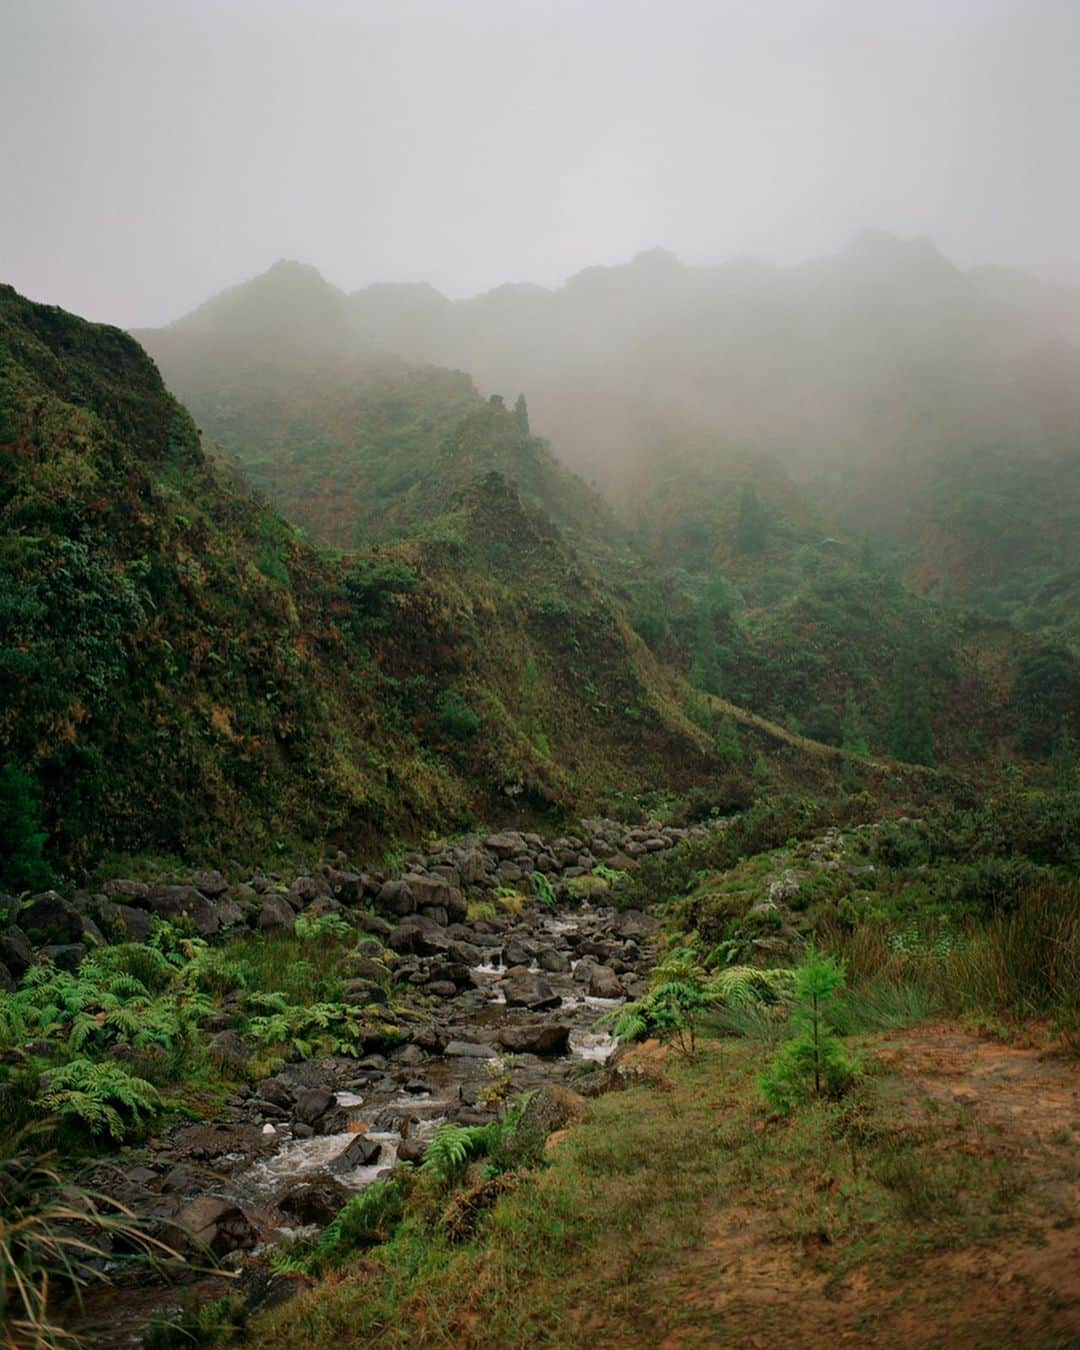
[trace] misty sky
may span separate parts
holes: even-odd
[[[0,278],[33,297],[120,325],[160,324],[283,256],[314,262],[332,282],[350,289],[378,280],[427,280],[457,296],[510,280],[556,283],[580,268],[659,244],[696,263],[748,253],[783,263],[836,249],[864,225],[931,236],[959,263],[997,261],[1080,282],[1080,0],[429,0],[0,0]]]

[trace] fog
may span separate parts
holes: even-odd
[[[128,327],[163,323],[284,256],[311,262],[344,291],[383,281],[428,281],[455,298],[513,280],[555,285],[582,268],[662,245],[693,265],[747,254],[784,264],[838,249],[863,226],[931,237],[958,264],[1005,263],[1064,280],[1080,281],[1080,7],[1072,0],[939,0],[736,3],[732,0],[440,0],[183,0],[0,0],[0,185],[0,278],[33,297]]]

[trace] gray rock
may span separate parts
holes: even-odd
[[[615,972],[608,967],[602,966],[594,966],[590,972],[588,986],[589,997],[608,999],[615,999],[622,998],[625,993],[624,987]]]
[[[206,896],[212,899],[225,893],[229,888],[229,884],[225,877],[218,870],[199,870],[192,875],[191,884]]]
[[[192,886],[168,885],[151,886],[144,905],[154,914],[169,921],[184,920],[190,921],[201,936],[211,936],[219,930],[220,922],[216,908],[202,893]]]
[[[565,954],[553,948],[545,948],[538,953],[537,962],[541,970],[550,973],[567,973],[570,969],[570,961]]]
[[[97,911],[98,918],[111,939],[118,942],[145,942],[150,934],[152,923],[152,916],[147,910],[121,903],[106,900],[98,904]]]
[[[42,948],[42,954],[59,969],[72,973],[77,972],[87,952],[87,946],[82,943],[69,943],[65,944],[50,944]]]
[[[210,1056],[224,1067],[236,1071],[244,1071],[251,1056],[243,1039],[235,1030],[226,1029],[217,1033],[209,1042],[208,1051]]]
[[[503,1027],[498,1034],[498,1043],[512,1053],[529,1053],[542,1056],[561,1055],[567,1050],[570,1029],[568,1025],[557,1023],[539,1023],[517,1027]]]
[[[263,931],[283,928],[291,932],[295,926],[295,913],[286,898],[279,894],[270,894],[265,897],[257,922],[258,928]]]
[[[112,879],[105,882],[102,887],[103,894],[111,898],[118,897],[120,903],[145,901],[149,893],[149,887],[147,883],[140,881],[125,879]]]
[[[496,1052],[491,1045],[475,1042],[451,1041],[446,1046],[443,1052],[445,1056],[453,1058],[468,1058],[489,1059],[494,1057]]]
[[[509,1007],[519,1006],[540,1009],[559,1006],[560,997],[541,976],[526,971],[519,974],[508,975],[502,982],[501,987]]]
[[[195,1250],[207,1250],[220,1257],[237,1250],[248,1250],[255,1246],[257,1239],[256,1230],[245,1214],[231,1201],[219,1196],[203,1195],[187,1203],[177,1214],[174,1221],[179,1228],[185,1231],[188,1245]]]

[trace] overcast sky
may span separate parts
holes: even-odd
[[[511,280],[556,283],[580,268],[660,245],[695,263],[749,254],[784,263],[838,248],[862,226],[932,236],[959,263],[997,261],[1080,282],[1080,0],[348,0],[0,0],[0,277],[31,296],[119,325],[159,324],[284,256],[311,262],[348,290],[378,280],[427,280],[456,296]]]

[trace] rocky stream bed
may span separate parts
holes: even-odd
[[[154,913],[182,919],[208,938],[292,927],[298,915],[337,914],[357,930],[344,997],[367,1005],[382,1003],[396,1031],[359,1055],[292,1059],[271,1076],[239,1087],[218,1119],[175,1126],[134,1150],[118,1151],[85,1168],[79,1180],[117,1198],[171,1241],[182,1231],[192,1259],[189,1269],[154,1288],[144,1273],[93,1294],[79,1320],[79,1329],[98,1345],[136,1343],[153,1309],[177,1304],[185,1293],[212,1299],[230,1286],[195,1255],[206,1249],[260,1302],[288,1297],[296,1282],[270,1276],[264,1253],[276,1242],[324,1227],[352,1194],[404,1162],[417,1163],[440,1124],[486,1124],[516,1095],[561,1083],[587,1095],[603,1089],[614,1070],[604,1068],[617,1048],[603,1016],[645,990],[658,921],[646,912],[609,908],[596,866],[631,870],[643,853],[670,848],[689,832],[655,825],[632,829],[612,821],[583,821],[580,833],[553,840],[512,832],[468,837],[409,856],[400,869],[364,872],[339,863],[285,885],[266,875],[232,886],[217,872],[196,873],[187,885],[153,886],[120,878],[66,900],[51,893],[33,900],[20,915],[29,930],[5,934],[2,956],[41,936],[68,939],[43,944],[54,961],[74,963],[94,940],[144,934]],[[209,1025],[212,1049],[242,1077],[251,1053],[223,1010]],[[527,896],[518,912],[473,905],[512,885]]]

